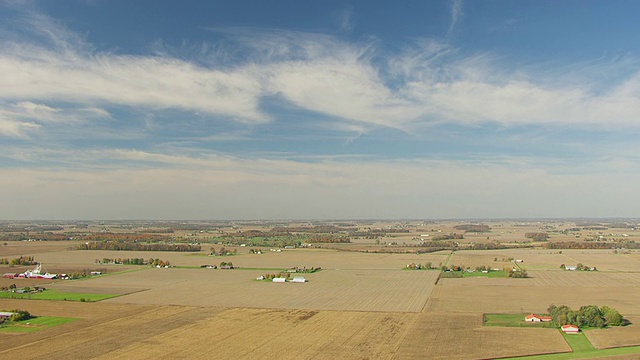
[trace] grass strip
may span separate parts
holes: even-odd
[[[17,333],[29,333],[44,329],[46,328],[53,327],[77,320],[76,318],[55,317],[43,316],[39,316],[34,318],[13,323],[12,322],[3,324],[0,328],[0,332]]]
[[[41,300],[75,301],[81,301],[79,302],[87,301],[92,302],[99,301],[119,296],[122,294],[103,294],[81,293],[60,292],[56,290],[48,289],[44,291],[36,293],[20,294],[9,292],[0,292],[0,298],[9,299],[18,299]]]
[[[586,351],[578,352],[557,353],[553,354],[524,356],[505,358],[501,358],[501,360],[565,360],[580,359],[599,358],[611,356],[635,354],[640,354],[640,346],[632,346],[628,347],[611,348],[599,350],[595,349]]]

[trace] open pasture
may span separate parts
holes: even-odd
[[[75,288],[79,292],[86,292],[87,287],[95,291],[117,288],[127,288],[133,291],[149,289],[109,300],[106,302],[148,304],[172,304],[204,306],[298,309],[417,312],[421,311],[433,288],[439,272],[435,271],[375,270],[326,270],[305,276],[309,281],[305,284],[261,282],[253,280],[258,276],[263,275],[265,271],[255,270],[170,269],[151,269],[143,271],[93,279],[88,281],[64,284],[64,289],[69,291]]]

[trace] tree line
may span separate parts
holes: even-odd
[[[88,242],[77,246],[77,250],[104,250],[127,251],[163,251],[186,252],[197,252],[201,251],[201,246],[197,245],[183,244],[164,244],[166,243],[148,244],[125,241],[105,241],[99,242]]]
[[[528,238],[533,240],[534,241],[547,241],[549,236],[548,235],[546,232],[529,232],[525,233],[525,238]]]
[[[24,310],[16,309],[15,309],[7,311],[3,310],[3,312],[10,312],[13,314],[9,317],[9,321],[14,322],[26,320],[30,319],[34,317],[28,311]]]
[[[603,328],[609,326],[619,326],[624,325],[624,317],[616,310],[607,306],[600,307],[593,305],[582,306],[577,310],[573,310],[565,305],[557,306],[552,304],[547,308],[548,312],[551,316],[554,323],[559,326],[570,324],[581,327],[585,327]]]
[[[484,232],[489,232],[491,231],[491,227],[487,225],[481,224],[466,224],[462,225],[458,225],[454,226],[455,229],[460,230],[467,232],[473,232],[477,233]]]
[[[21,256],[18,258],[16,258],[9,260],[6,258],[0,258],[0,264],[12,266],[31,265],[35,265],[38,263],[34,260],[34,256]]]

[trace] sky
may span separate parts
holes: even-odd
[[[95,0],[34,1],[0,0],[0,220],[187,219],[434,219],[640,217],[640,22],[640,1],[409,1],[215,1],[117,1]]]

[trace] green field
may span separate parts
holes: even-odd
[[[73,321],[78,320],[74,318],[52,317],[44,316],[40,316],[34,318],[13,323],[11,322],[1,325],[0,326],[0,332],[21,333],[28,333],[40,330],[47,328],[56,326]]]
[[[483,325],[486,326],[513,327],[534,327],[553,328],[555,327],[552,323],[548,322],[542,322],[538,323],[534,322],[525,322],[524,318],[527,314],[483,314]]]
[[[440,278],[461,278],[464,276],[462,271],[442,271],[440,275]]]
[[[586,337],[583,332],[576,334],[565,334],[563,331],[562,334],[565,340],[569,345],[572,348],[573,352],[581,352],[590,351],[594,350],[593,346]]]
[[[120,294],[99,294],[77,293],[60,292],[49,289],[42,292],[25,294],[20,294],[9,292],[0,292],[0,298],[11,299],[20,299],[43,300],[84,301],[98,301],[115,297],[120,296]]]
[[[593,350],[578,352],[558,353],[554,354],[526,356],[507,358],[503,358],[503,360],[566,360],[579,359],[600,358],[619,355],[640,354],[640,346],[632,346],[630,347],[625,347],[597,350]]]
[[[470,273],[465,271],[463,274],[463,277],[477,277],[498,278],[505,278],[506,276],[505,272],[502,270],[498,270],[500,271],[490,271],[487,273],[482,273],[481,271],[477,271]]]

